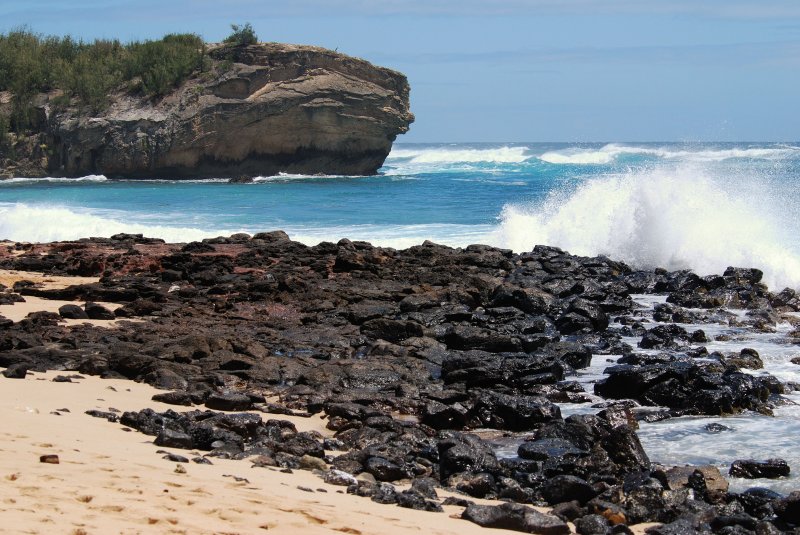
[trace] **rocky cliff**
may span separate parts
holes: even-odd
[[[39,138],[18,141],[4,167],[6,176],[81,176],[100,173],[112,178],[185,178],[271,175],[279,173],[371,175],[378,172],[397,135],[406,132],[414,118],[409,109],[409,85],[404,75],[336,52],[316,47],[267,43],[240,47],[211,47],[208,53],[214,67],[188,80],[167,96],[155,102],[123,91],[113,96],[110,106],[98,115],[90,116],[77,107],[55,107],[47,96],[40,96],[41,121]]]

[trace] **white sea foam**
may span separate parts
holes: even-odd
[[[46,182],[52,183],[57,182],[69,183],[74,182],[89,182],[94,183],[107,181],[107,178],[103,175],[88,175],[83,177],[75,178],[46,177],[38,178],[26,178],[22,177],[0,180],[0,185],[11,184]]]
[[[374,245],[399,249],[403,249],[420,244],[427,240],[452,247],[462,247],[476,243],[487,243],[494,238],[495,225],[425,224],[415,225],[358,225],[325,227],[285,228],[286,232],[292,239],[308,245],[315,245],[323,241],[336,242],[344,237],[353,240],[368,241]]]
[[[515,250],[528,250],[536,244],[559,246],[575,254],[588,255],[604,254],[640,267],[690,268],[700,274],[721,273],[727,266],[758,267],[764,271],[764,280],[771,288],[779,290],[785,286],[800,287],[800,249],[797,212],[787,192],[774,191],[761,181],[727,176],[721,179],[712,176],[703,167],[682,165],[674,167],[662,166],[654,170],[643,170],[589,180],[573,190],[553,192],[541,205],[507,205],[503,211],[496,241]]]
[[[143,179],[138,178],[134,179],[121,179],[117,181],[122,182],[145,183],[179,184],[197,184],[220,183],[226,183],[230,182],[230,178],[209,178],[187,179]]]
[[[243,232],[252,233],[275,229],[261,225],[253,228],[223,229],[207,229],[167,225],[137,223],[130,220],[130,214],[104,212],[100,214],[61,206],[0,203],[0,239],[25,242],[49,242],[94,237],[108,237],[117,233],[140,233],[148,237],[161,238],[169,242],[186,242]],[[493,237],[494,225],[421,224],[416,225],[362,225],[307,227],[282,226],[292,239],[310,245],[315,245],[323,241],[337,241],[343,238],[368,241],[376,245],[401,249],[421,244],[425,239],[453,247],[465,246],[474,243],[486,243]]]
[[[269,176],[258,176],[253,178],[253,182],[257,183],[270,182],[282,182],[294,180],[318,180],[331,179],[354,178],[365,178],[365,176],[359,175],[337,175],[315,174],[299,174],[285,173],[281,172],[280,174]]]
[[[731,159],[746,159],[777,160],[792,157],[800,157],[800,147],[786,145],[771,147],[739,148],[712,148],[680,149],[661,147],[654,147],[629,146],[618,144],[608,144],[598,149],[589,149],[571,148],[558,151],[548,151],[539,156],[540,161],[555,164],[590,165],[600,165],[612,163],[620,157],[627,155],[643,155],[670,160],[677,160],[689,162],[718,162]]]
[[[611,150],[607,147],[597,150],[590,150],[570,149],[562,151],[555,151],[547,152],[539,156],[539,159],[545,162],[555,164],[599,165],[611,163],[620,152],[617,150]]]
[[[0,239],[29,242],[45,242],[76,239],[87,237],[108,237],[117,233],[141,233],[148,237],[161,238],[169,242],[184,242],[222,235],[229,235],[236,231],[208,231],[194,228],[141,224],[128,221],[124,213],[117,217],[108,217],[57,206],[30,205],[19,203],[17,204],[0,204]]]
[[[494,163],[522,163],[529,158],[527,147],[513,146],[515,147],[505,146],[504,147],[481,149],[449,148],[404,149],[396,148],[392,150],[387,159],[387,163],[392,163],[397,160],[407,160],[407,163],[416,164],[436,164],[479,163],[483,162]]]

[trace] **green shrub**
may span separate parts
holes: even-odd
[[[65,94],[54,101],[53,105],[65,105],[70,102],[98,111],[109,105],[109,95],[127,86],[149,97],[161,97],[196,73],[206,70],[205,42],[196,34],[170,34],[159,40],[124,44],[117,40],[96,40],[90,43],[75,40],[71,37],[43,36],[22,27],[0,35],[0,91],[11,91],[13,95],[9,129],[15,132],[23,132],[32,126],[34,115],[32,100],[36,94],[60,88]]]
[[[250,23],[247,23],[242,26],[235,24],[231,24],[232,33],[224,39],[224,43],[236,46],[240,46],[256,44],[258,42],[258,38]]]
[[[9,132],[10,125],[9,123],[9,119],[7,116],[0,114],[0,156],[6,153],[10,145]]]
[[[161,96],[180,84],[194,72],[203,69],[204,55],[204,44],[200,36],[189,34],[172,34],[165,36],[161,41],[148,41],[130,45],[129,56],[126,66],[125,79],[130,80],[141,78],[141,90],[148,96]]]

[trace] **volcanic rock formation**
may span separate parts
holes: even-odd
[[[55,108],[44,94],[39,100],[41,135],[35,142],[18,144],[15,160],[6,165],[12,175],[74,177],[100,173],[112,178],[176,178],[265,176],[280,173],[369,175],[378,172],[397,135],[406,132],[414,118],[409,109],[409,86],[405,75],[336,52],[316,47],[270,43],[245,46],[213,46],[207,53],[216,67],[199,74],[157,102],[125,91],[113,96],[110,106],[96,117],[77,107]]]

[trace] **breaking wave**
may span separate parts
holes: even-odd
[[[678,160],[690,162],[719,162],[732,159],[743,159],[778,160],[793,157],[800,157],[800,147],[781,145],[773,147],[727,148],[707,148],[683,149],[656,147],[629,146],[618,144],[608,144],[600,148],[590,149],[571,148],[557,151],[545,152],[537,158],[544,162],[554,164],[593,165],[610,164],[622,157],[640,155],[669,160]]]
[[[497,242],[518,251],[530,250],[536,244],[554,245],[580,255],[603,254],[641,268],[663,267],[671,270],[689,268],[702,275],[722,272],[727,266],[758,267],[764,271],[764,282],[774,289],[800,286],[800,247],[798,218],[794,198],[786,189],[756,181],[727,176],[721,179],[711,175],[702,168],[684,165],[670,169],[663,167],[589,179],[576,188],[551,192],[544,202],[526,205],[508,204],[503,208]]]
[[[64,207],[29,205],[21,203],[0,205],[0,239],[25,242],[45,242],[71,240],[89,237],[107,237],[119,233],[141,233],[148,237],[161,238],[169,242],[185,242],[223,235],[229,235],[234,231],[220,231],[212,232],[193,228],[140,224],[133,222],[125,222],[123,214],[118,218],[108,217],[75,211]]]
[[[64,178],[54,177],[32,178],[13,178],[2,180],[0,180],[0,185],[20,184],[35,183],[39,182],[48,183],[62,183],[85,182],[95,183],[102,182],[106,182],[108,179],[103,175],[88,175],[80,178]]]
[[[335,242],[343,238],[366,241],[374,245],[402,249],[418,245],[427,240],[452,247],[463,247],[475,243],[488,243],[497,228],[493,225],[427,224],[412,224],[408,225],[354,225],[310,228],[296,227],[289,227],[285,229],[290,238],[308,245],[315,245],[323,241]]]
[[[144,224],[128,221],[130,214],[119,214],[115,216],[100,215],[76,210],[64,207],[0,203],[0,239],[22,242],[47,242],[73,240],[90,237],[107,237],[119,233],[140,233],[147,237],[163,239],[169,243],[180,243],[221,236],[227,236],[237,232],[253,233],[266,230],[274,230],[277,226],[268,224],[236,229],[208,229],[178,226]],[[352,225],[315,227],[280,225],[293,240],[312,246],[324,241],[335,242],[343,238],[368,241],[376,245],[401,249],[421,244],[425,239],[454,247],[487,241],[496,228],[492,225],[424,224],[408,225]]]
[[[515,147],[505,146],[505,147],[481,149],[449,148],[403,149],[393,149],[387,159],[387,164],[397,160],[403,160],[407,163],[416,164],[478,163],[484,162],[489,163],[521,163],[529,159],[528,147]]]

